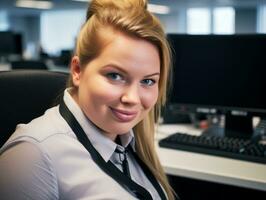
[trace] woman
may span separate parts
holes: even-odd
[[[0,192],[9,199],[148,199],[175,199],[159,161],[154,148],[154,125],[158,118],[161,105],[165,102],[165,97],[170,61],[170,51],[161,24],[147,9],[147,3],[143,0],[93,0],[88,8],[87,19],[81,30],[77,40],[75,56],[71,60],[71,75],[68,88],[64,91],[64,98],[61,104],[46,111],[44,115],[25,125],[19,125],[16,131],[1,150],[0,165],[2,176]]]

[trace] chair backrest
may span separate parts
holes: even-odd
[[[21,60],[17,61],[12,61],[11,64],[11,68],[14,69],[30,69],[43,70],[47,70],[48,68],[47,66],[43,61],[39,60]]]
[[[56,104],[56,98],[59,102],[62,98],[64,89],[65,89],[68,77],[68,73],[56,72],[49,71],[43,70],[15,70],[11,71],[1,71],[0,74],[0,148],[14,131],[18,123],[27,123],[36,117],[40,116],[44,113],[46,109]]]

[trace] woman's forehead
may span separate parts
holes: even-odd
[[[117,34],[102,50],[97,59],[105,65],[111,63],[109,64],[114,64],[123,68],[136,68],[134,67],[144,68],[154,72],[154,71],[159,72],[160,70],[160,59],[158,50],[154,45],[147,41],[142,39],[136,38],[131,37],[124,34]]]

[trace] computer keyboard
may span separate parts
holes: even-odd
[[[266,164],[266,145],[261,144],[256,141],[240,139],[236,138],[232,138],[213,136],[201,135],[199,136],[191,135],[184,133],[175,133],[159,141],[159,146],[173,149],[189,151],[193,152],[206,154],[219,156],[248,161]]]

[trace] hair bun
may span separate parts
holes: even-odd
[[[92,0],[89,4],[89,8],[88,8],[86,16],[86,20],[87,20],[93,15],[97,13],[99,13],[100,14],[104,9],[113,8],[111,9],[126,10],[136,10],[136,9],[140,10],[147,9],[148,0]]]

